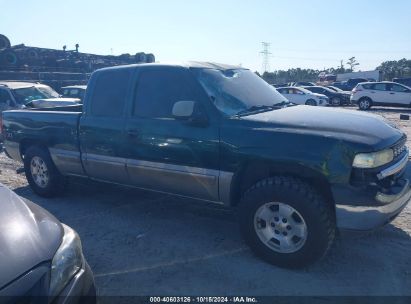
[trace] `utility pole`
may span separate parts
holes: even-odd
[[[270,68],[270,57],[272,54],[270,51],[270,46],[271,44],[267,42],[261,42],[262,46],[262,50],[260,53],[263,57],[262,67],[262,71],[263,73],[268,72],[268,71]]]

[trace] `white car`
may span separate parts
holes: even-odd
[[[291,102],[296,104],[316,106],[327,106],[329,101],[328,97],[322,94],[314,93],[306,89],[298,87],[281,87],[276,90],[285,97]]]
[[[364,83],[359,83],[352,91],[351,97],[350,99],[352,103],[358,104],[360,110],[366,110],[373,106],[388,106],[411,107],[411,88],[398,83],[390,82],[366,82]]]

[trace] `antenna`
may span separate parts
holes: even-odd
[[[272,45],[268,42],[261,42],[263,50],[259,53],[263,56],[262,69],[263,69],[263,73],[268,71],[270,68],[270,63],[269,61],[272,54],[270,51],[270,46]]]

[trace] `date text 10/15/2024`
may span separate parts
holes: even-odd
[[[233,297],[189,297],[191,296],[186,297],[150,297],[149,300],[150,303],[258,303],[258,300],[254,297],[241,297],[243,296]]]

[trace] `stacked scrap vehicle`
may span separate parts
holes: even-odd
[[[78,52],[79,46],[77,43],[75,50],[67,50],[66,46],[61,50],[33,47],[26,46],[22,44],[11,46],[10,40],[4,35],[0,35],[0,80],[29,81],[33,81],[45,83],[58,90],[63,86],[78,84],[86,84],[92,72],[99,68],[136,63],[148,63],[155,62],[155,56],[152,54],[147,54],[143,52],[139,52],[134,55],[124,54],[118,56],[110,55],[98,55]]]

